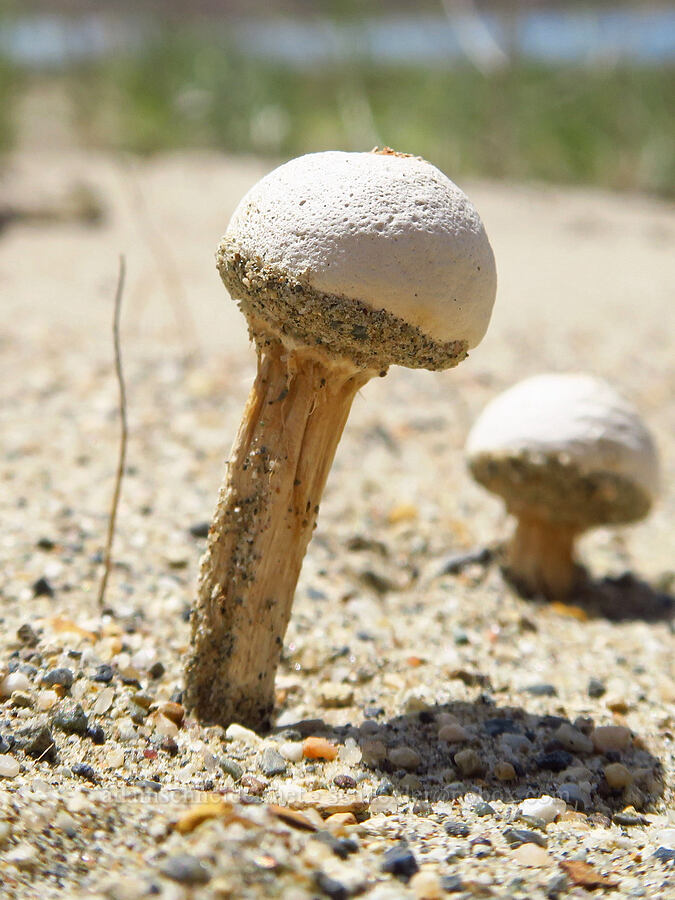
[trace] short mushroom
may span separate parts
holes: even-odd
[[[192,649],[186,672],[185,702],[202,720],[224,724],[236,721],[254,728],[266,728],[274,705],[274,679],[303,557],[315,525],[324,485],[355,394],[372,377],[385,374],[391,364],[438,370],[455,366],[480,342],[488,325],[496,289],[494,257],[481,220],[467,197],[439,170],[423,159],[386,150],[367,153],[323,152],[292,159],[256,183],[237,208],[217,252],[217,265],[225,285],[245,316],[258,353],[258,371],[231,454],[201,566],[198,600],[192,619]]]
[[[517,527],[507,546],[506,567],[513,581],[527,594],[562,600],[570,594],[583,570],[575,563],[574,542],[581,533],[595,526],[624,524],[638,520],[647,515],[658,489],[658,462],[655,444],[637,412],[605,382],[587,374],[542,374],[522,381],[491,401],[477,420],[468,437],[466,447],[469,469],[477,482],[504,499],[507,510],[517,519]]]

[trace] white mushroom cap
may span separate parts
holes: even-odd
[[[491,490],[502,495],[513,512],[533,501],[535,493],[552,506],[545,517],[594,522],[630,521],[645,515],[658,491],[658,460],[655,445],[637,411],[602,380],[586,374],[543,374],[526,379],[506,391],[489,403],[472,428],[466,446],[469,464],[476,478]],[[528,486],[529,481],[538,482],[531,492]]]
[[[496,272],[493,254],[480,217],[466,195],[437,168],[420,158],[388,152],[353,153],[330,151],[300,156],[272,171],[251,189],[235,211],[221,246],[221,255],[255,259],[261,268],[278,273],[318,292],[360,302],[372,310],[382,310],[415,327],[435,342],[463,342],[468,349],[477,346],[487,330],[496,291]]]

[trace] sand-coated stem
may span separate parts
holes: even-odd
[[[553,599],[562,599],[569,595],[582,572],[574,559],[574,543],[580,529],[571,524],[548,521],[544,519],[530,516],[522,516],[518,519],[515,531],[506,547],[506,570],[526,593],[537,594]]]
[[[209,535],[207,552],[202,561],[198,600],[192,619],[193,647],[186,680],[186,701],[203,721],[226,722],[234,720],[254,728],[266,727],[274,704],[274,680],[303,558],[314,528],[325,483],[356,392],[377,372],[333,362],[313,349],[288,350],[276,337],[257,333],[258,371],[234,445]]]

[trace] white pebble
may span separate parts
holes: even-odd
[[[26,675],[17,671],[7,675],[0,684],[0,696],[4,698],[9,698],[14,691],[29,691],[32,685],[30,681]]]
[[[236,723],[232,723],[226,730],[225,734],[225,738],[230,741],[238,741],[250,746],[259,746],[262,742],[262,738],[258,736],[255,732]]]
[[[544,867],[550,865],[553,861],[545,849],[534,843],[525,843],[518,847],[513,853],[514,858],[522,865],[529,867]]]
[[[287,742],[283,743],[279,746],[278,751],[283,758],[292,762],[301,762],[303,755],[303,747],[302,742],[296,741],[298,742]]]
[[[119,768],[124,765],[125,757],[124,751],[120,748],[114,748],[107,754],[107,766],[112,769]]]
[[[154,724],[155,732],[160,735],[174,738],[178,734],[179,729],[175,722],[160,713],[157,713],[154,718]]]
[[[45,690],[38,693],[36,702],[37,710],[44,711],[49,709],[55,705],[59,698],[55,691]]]
[[[17,760],[5,754],[0,755],[0,777],[13,778],[19,774],[20,766]]]
[[[110,708],[113,702],[115,694],[115,689],[112,687],[105,687],[99,694],[94,702],[91,710],[93,714],[98,715],[106,713]]]
[[[563,813],[566,809],[566,804],[563,800],[546,795],[538,798],[529,798],[523,801],[519,807],[521,813],[526,816],[543,819],[547,824],[554,821],[557,816]]]
[[[358,765],[362,760],[362,753],[360,748],[352,737],[346,739],[344,744],[340,749],[338,755],[339,761],[348,766]]]

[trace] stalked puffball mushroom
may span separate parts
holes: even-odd
[[[238,206],[217,251],[217,265],[225,285],[245,316],[258,354],[258,371],[233,448],[202,561],[197,605],[192,617],[192,646],[186,674],[185,702],[202,720],[224,724],[235,721],[254,728],[266,728],[274,705],[274,680],[302,561],[314,528],[326,479],[356,391],[393,364],[437,370],[456,366],[484,336],[497,290],[494,257],[481,220],[467,197],[439,169],[419,158],[387,150],[362,153],[322,152],[290,160],[255,184]]]
[[[507,509],[517,520],[516,529],[507,546],[506,567],[513,581],[528,594],[560,599],[570,595],[582,571],[575,561],[574,544],[579,535],[594,526],[623,524],[639,520],[647,514],[656,495],[658,483],[658,460],[654,442],[636,410],[603,381],[587,374],[543,374],[523,380],[494,399],[483,411],[468,436],[466,447],[469,468],[476,481],[503,499]]]

